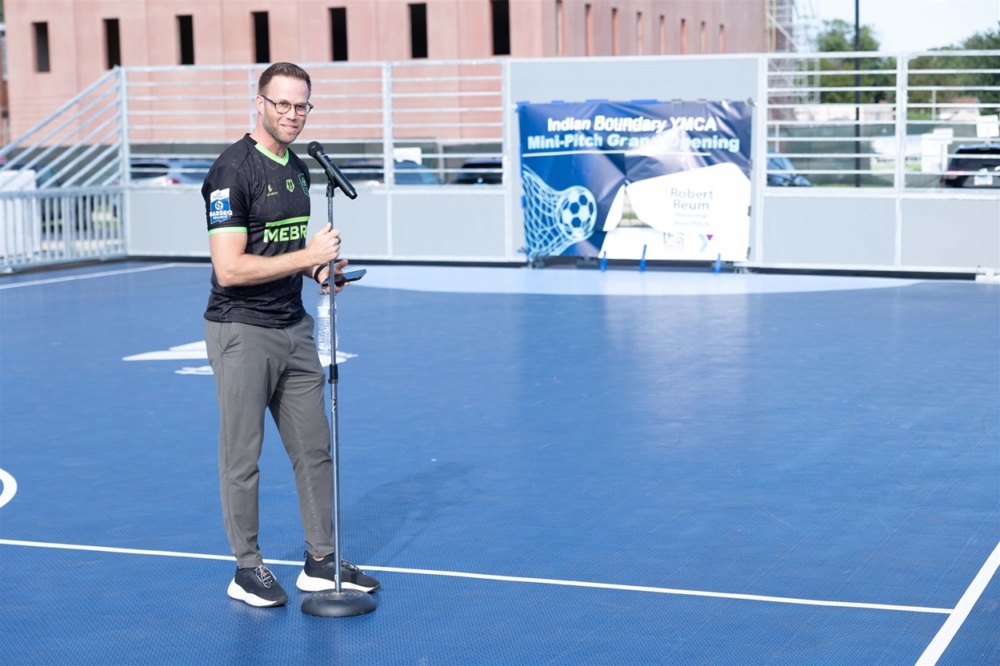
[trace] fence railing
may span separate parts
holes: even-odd
[[[308,137],[323,142],[328,153],[347,173],[369,183],[448,184],[460,174],[463,163],[474,158],[499,160],[504,137],[503,74],[501,61],[445,61],[389,63],[325,63],[306,66],[311,76],[313,109],[308,118]],[[128,68],[124,73],[130,158],[144,161],[147,170],[129,174],[129,181],[149,176],[153,161],[214,159],[220,148],[254,127],[256,84],[263,65],[171,68]]]
[[[255,92],[262,65],[114,68],[14,142],[0,149],[0,271],[94,257],[123,256],[127,247],[123,212],[133,189],[199,183],[221,149],[252,128],[256,117]],[[967,181],[980,196],[1000,190],[1000,164],[996,161],[1000,107],[1000,51],[943,51],[916,54],[836,53],[767,55],[761,104],[767,128],[767,186],[809,185],[815,188],[880,188],[894,192],[929,191]],[[309,64],[315,109],[308,118],[307,139],[319,141],[356,184],[390,188],[471,182],[508,184],[511,105],[504,60],[426,62]]]
[[[769,152],[788,158],[784,170],[771,169],[776,176],[794,172],[806,177],[815,186],[917,188],[941,187],[951,160],[963,154],[962,145],[1000,141],[996,136],[1000,111],[1000,53],[993,51],[942,51],[898,56],[872,53],[776,54],[769,57],[767,119]],[[996,161],[983,154],[972,156],[970,172],[993,167]],[[996,186],[1000,188],[1000,172],[996,172]]]
[[[0,270],[7,271],[42,265],[125,256],[124,226],[122,222],[123,199],[120,185],[126,144],[123,118],[122,72],[116,69],[109,72],[63,105],[48,118],[0,150]]]

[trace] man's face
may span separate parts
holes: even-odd
[[[287,146],[296,140],[304,127],[308,115],[298,115],[294,109],[295,105],[301,105],[307,103],[309,98],[309,89],[305,81],[300,79],[282,76],[274,76],[268,84],[264,96],[276,103],[289,102],[293,107],[283,114],[277,112],[276,106],[258,94],[257,101],[258,112],[262,114],[263,128],[277,143]]]

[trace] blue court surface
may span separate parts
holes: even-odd
[[[0,664],[998,664],[1000,656],[1000,285],[962,281],[667,271],[377,266],[338,298],[341,361],[338,408],[343,554],[383,581],[375,613],[332,620],[303,614],[294,584],[305,550],[290,465],[270,420],[262,463],[260,545],[291,601],[278,609],[254,609],[225,596],[235,566],[222,527],[218,498],[216,397],[202,343],[209,265],[126,262],[0,277],[0,609]]]

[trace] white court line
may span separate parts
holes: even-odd
[[[73,281],[118,275],[151,271],[181,266],[183,264],[171,263],[138,268],[124,269],[113,271],[107,271],[55,278],[43,279],[0,285],[1,290]]]
[[[980,596],[1000,567],[1000,542],[991,554],[939,631],[916,663],[916,666],[931,666],[936,664],[962,625],[977,602]]]
[[[0,468],[0,486],[2,486],[2,490],[0,490],[0,507],[2,507],[6,504],[13,498],[17,491],[17,483],[13,476],[4,470]]]
[[[541,584],[576,587],[716,598],[816,606],[940,614],[950,615],[954,610],[942,608],[819,600],[678,589],[563,580],[520,577],[447,571],[359,565],[364,570],[421,575],[428,575],[498,581]],[[0,539],[0,545],[5,545],[143,555],[150,555],[231,561],[236,561],[231,556],[94,546]],[[279,565],[302,566],[302,561],[264,560],[268,564]]]

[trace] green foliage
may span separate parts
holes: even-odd
[[[1000,50],[1000,21],[998,23],[996,31],[985,31],[981,33],[977,33],[967,38],[960,46],[967,50]],[[998,64],[996,57],[990,57],[992,63],[995,69]]]
[[[935,51],[934,55],[921,56],[909,62],[909,82],[911,87],[958,88],[954,90],[911,90],[908,101],[917,104],[935,103],[940,104],[972,99],[977,99],[985,106],[980,110],[984,113],[1000,113],[1000,90],[986,90],[982,88],[1000,88],[1000,73],[986,70],[1000,70],[1000,54],[960,56],[949,52],[957,50],[1000,50],[1000,22],[997,28],[972,35],[958,45],[946,47]],[[957,74],[938,72],[949,69],[965,70]]]
[[[887,90],[867,90],[860,93],[860,103],[875,103],[894,100],[895,75],[890,72],[895,69],[895,59],[872,56],[858,58],[825,58],[820,61],[821,88],[849,88],[857,85],[866,88],[884,88]],[[854,25],[839,19],[824,21],[824,29],[817,38],[817,51],[833,53],[854,51]],[[855,92],[851,90],[826,90],[821,92],[821,103],[833,103],[854,104]],[[862,25],[859,36],[859,51],[877,52],[880,45],[871,27]],[[890,73],[879,73],[888,69]],[[855,73],[856,64],[859,72]]]
[[[821,52],[836,52],[855,51],[854,44],[854,25],[840,19],[823,21],[823,29],[817,38],[817,50]],[[870,26],[862,25],[860,31],[860,40],[859,51],[878,51],[880,44],[873,34],[873,30]]]

